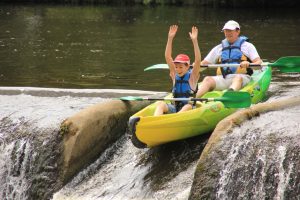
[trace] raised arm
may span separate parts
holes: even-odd
[[[200,49],[198,43],[198,31],[197,27],[193,26],[191,32],[189,32],[190,37],[192,41],[194,49],[195,59],[193,66],[193,68],[191,76],[191,83],[192,85],[197,84],[198,81],[200,76],[200,70],[201,56]]]
[[[173,63],[172,52],[172,48],[173,40],[175,36],[178,29],[178,26],[176,25],[171,25],[169,29],[168,38],[165,51],[165,55],[166,63],[168,64],[170,71],[170,75],[172,78],[172,79],[174,78],[176,73],[175,72],[175,64]]]

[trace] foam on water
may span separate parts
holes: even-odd
[[[135,95],[148,95],[155,92],[127,90],[92,90],[39,88],[0,87],[0,178],[0,199],[28,199],[33,198],[32,195],[36,195],[31,187],[33,187],[33,181],[38,184],[53,183],[51,179],[56,177],[56,157],[59,152],[54,143],[61,141],[55,138],[59,129],[61,122],[68,117],[89,106],[107,101],[111,98],[130,94]],[[51,190],[44,192],[51,194]],[[42,188],[37,189],[42,191]]]

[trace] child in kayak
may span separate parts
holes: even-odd
[[[192,41],[194,49],[195,59],[192,70],[190,67],[190,58],[185,54],[178,54],[173,61],[172,54],[172,48],[173,40],[176,34],[178,29],[178,25],[172,25],[169,29],[168,38],[166,46],[165,55],[166,63],[168,64],[173,85],[172,93],[174,98],[179,98],[181,97],[188,98],[194,95],[197,91],[197,84],[200,77],[200,67],[201,57],[200,50],[198,44],[198,31],[197,27],[193,26],[191,32],[189,32],[189,36]],[[163,101],[159,101],[154,114],[156,116],[161,115],[165,113],[170,113],[181,112],[186,111],[192,109],[192,105],[187,101],[176,101],[172,104],[168,104]]]

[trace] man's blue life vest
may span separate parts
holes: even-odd
[[[233,44],[230,44],[227,40],[227,39],[222,40],[222,44],[221,63],[224,64],[239,64],[242,60],[243,52],[242,54],[241,47],[242,45],[248,38],[244,36],[240,36]],[[235,67],[228,67],[226,68],[222,68],[222,73],[224,77],[228,74],[232,74],[236,72],[237,68]]]
[[[181,77],[176,74],[175,81],[175,83],[172,91],[174,98],[188,98],[192,96],[196,92],[192,90],[189,84],[189,79],[191,74],[191,70]],[[188,101],[175,101],[176,111],[178,112],[182,107],[188,103]]]

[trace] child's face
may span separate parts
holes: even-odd
[[[177,74],[181,77],[185,75],[188,71],[189,69],[189,65],[185,63],[175,63],[175,70]]]

